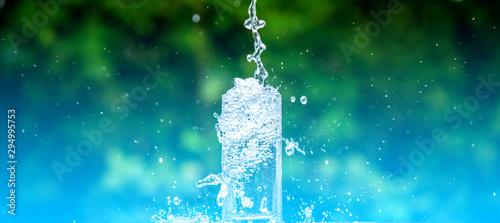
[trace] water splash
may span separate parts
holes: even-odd
[[[217,185],[223,182],[222,179],[222,174],[211,174],[209,175],[203,179],[196,182],[196,186],[200,188],[205,186],[208,185]]]
[[[313,211],[311,207],[306,207],[304,211],[304,215],[306,223],[307,222],[311,222],[312,220],[312,213]]]
[[[191,223],[195,222],[200,223],[212,223],[207,215],[197,212],[196,211],[190,212],[189,216],[181,216],[172,214],[171,211],[160,210],[157,214],[154,214],[151,218],[151,222],[156,223]]]
[[[300,148],[297,141],[296,143],[293,138],[288,139],[284,138],[282,139],[284,140],[286,145],[285,147],[285,151],[288,156],[290,156],[294,154],[295,150],[296,150],[304,155],[305,155],[305,151]]]
[[[280,219],[281,207],[278,202],[273,202],[279,199],[281,176],[281,145],[282,141],[281,132],[281,96],[275,87],[261,85],[258,79],[252,78],[243,79],[235,77],[234,82],[235,86],[226,92],[222,97],[222,113],[213,115],[218,119],[216,126],[218,139],[222,144],[222,174],[212,174],[197,182],[198,187],[221,184],[216,203],[226,209],[226,213],[230,212],[243,216],[254,214],[262,214],[266,218]],[[238,211],[228,211],[231,207]]]
[[[256,4],[257,0],[252,0],[248,10],[249,18],[245,21],[244,25],[247,29],[251,30],[253,35],[254,41],[254,46],[255,50],[253,54],[248,54],[247,57],[248,62],[252,61],[252,60],[256,63],[257,67],[256,71],[254,73],[254,78],[260,81],[258,82],[263,85],[265,79],[268,75],[268,73],[265,69],[261,60],[260,56],[265,49],[266,51],[266,46],[262,41],[258,29],[265,27],[266,22],[263,20],[258,20],[256,13]]]
[[[246,56],[249,62],[254,61],[257,66],[253,78],[242,79],[234,78],[234,87],[227,91],[222,97],[222,111],[220,115],[213,113],[218,122],[215,127],[219,141],[222,145],[222,174],[216,175],[212,174],[196,183],[198,187],[221,184],[217,199],[217,205],[223,206],[222,221],[237,219],[267,219],[271,222],[281,222],[281,150],[282,146],[281,127],[282,116],[281,105],[281,96],[276,88],[269,86],[263,86],[268,74],[264,67],[260,57],[262,53],[266,48],[262,41],[258,29],[265,27],[265,21],[257,19],[256,10],[256,0],[252,0],[248,10],[249,17],[244,24],[246,28],[251,30],[254,38],[254,53]]]

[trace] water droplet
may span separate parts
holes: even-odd
[[[159,163],[162,163],[163,162],[163,158],[161,156],[159,159]]]
[[[179,205],[181,201],[180,200],[178,197],[175,197],[173,200],[173,201],[175,205]]]
[[[303,105],[307,104],[307,98],[304,94],[302,97],[301,95],[300,101]]]
[[[200,20],[200,15],[199,14],[195,14],[192,16],[192,20],[194,23],[198,23]]]
[[[286,154],[290,156],[293,155],[295,150],[296,150],[304,155],[305,155],[305,151],[299,148],[298,142],[295,142],[292,138],[290,139],[285,139],[286,147],[285,145],[285,150]]]
[[[295,96],[291,96],[291,102],[294,103],[296,99]]]

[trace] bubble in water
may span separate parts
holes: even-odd
[[[199,14],[195,14],[192,16],[192,20],[194,23],[198,23],[200,20],[200,15]]]
[[[141,42],[139,43],[138,44],[138,48],[142,50],[143,49],[145,49],[145,43]]]
[[[267,205],[267,197],[263,197],[261,201],[260,210],[260,211],[264,213],[264,212],[268,212]]]
[[[291,102],[294,103],[296,99],[295,96],[291,96]]]
[[[130,57],[132,53],[130,49],[124,49],[123,52],[123,56],[128,57]]]
[[[217,196],[217,205],[219,206],[223,206],[224,201],[223,203],[223,197]]]
[[[307,104],[307,98],[304,94],[302,97],[301,95],[300,101],[303,105]]]
[[[179,205],[180,203],[180,199],[177,197],[176,196],[173,200],[173,201],[175,205]]]
[[[248,208],[254,207],[253,206],[254,203],[251,200],[250,198],[246,197],[242,197],[241,200],[242,206]]]
[[[259,193],[262,192],[262,188],[263,187],[259,186],[258,185],[257,190]]]

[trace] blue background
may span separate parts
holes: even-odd
[[[477,222],[494,221],[500,212],[499,152],[500,142],[500,87],[481,85],[480,78],[500,82],[498,63],[500,59],[498,1],[399,1],[400,5],[391,14],[385,27],[372,14],[387,12],[388,1],[262,1],[257,2],[258,16],[268,24],[259,30],[268,49],[261,55],[269,74],[267,83],[279,88],[283,98],[283,137],[295,139],[307,153],[283,157],[283,219],[287,222],[306,221],[305,208],[312,207],[312,221],[447,222]],[[221,210],[215,203],[218,186],[196,188],[195,182],[211,173],[219,173],[221,151],[216,134],[214,113],[220,113],[221,95],[232,87],[234,77],[251,77],[256,65],[246,62],[246,54],[253,52],[251,32],[243,27],[249,1],[220,0],[214,1],[171,1],[133,0],[99,1],[72,0],[56,2],[48,12],[34,1],[0,1],[0,56],[1,112],[6,116],[8,108],[16,108],[16,217],[8,214],[7,199],[1,199],[0,222],[148,222],[161,219],[207,215],[215,222]],[[4,163],[0,175],[0,195],[8,197],[7,144],[4,140],[0,161]],[[307,97],[307,104],[289,100],[293,95],[298,99],[303,95]],[[78,149],[82,154],[67,160],[68,154]],[[355,49],[350,56],[342,48],[348,45]],[[23,29],[29,22],[36,26],[36,31]],[[26,41],[12,44],[14,34]],[[59,173],[55,166],[71,172]],[[2,138],[7,139],[6,126]]]

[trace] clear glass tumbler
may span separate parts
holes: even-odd
[[[218,202],[223,204],[222,221],[226,223],[237,223],[250,222],[254,223],[267,222],[281,223],[282,195],[282,119],[281,96],[277,90],[270,86],[262,86],[255,78],[242,79],[236,78],[234,87],[222,96],[222,111],[218,119],[217,129],[219,140],[222,144],[222,169],[223,181],[218,197]]]

